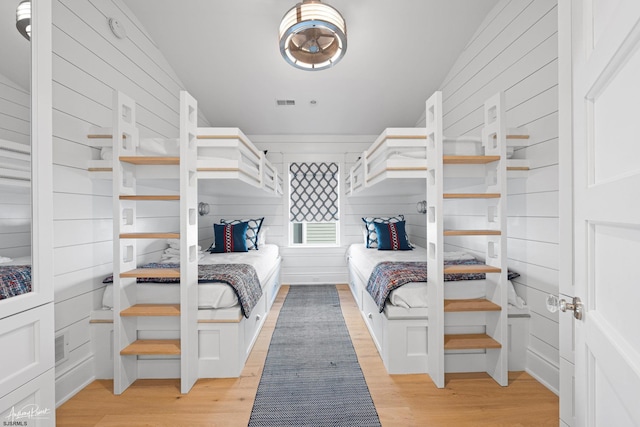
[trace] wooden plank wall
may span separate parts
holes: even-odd
[[[6,187],[0,186],[0,256],[15,258],[29,255],[31,251],[31,205],[29,188],[23,187]],[[0,139],[28,145],[30,144],[30,94],[27,90],[0,73]]]
[[[525,158],[529,160],[531,168],[526,179],[510,179],[508,185],[508,251],[510,268],[522,275],[514,281],[518,293],[524,298],[531,309],[531,322],[527,361],[527,367],[531,374],[557,393],[559,377],[559,349],[558,316],[547,311],[545,301],[547,294],[558,294],[558,67],[557,30],[557,0],[501,0],[489,14],[442,83],[445,135],[478,134],[483,120],[482,102],[499,91],[505,92],[507,127],[526,127],[530,134],[529,146],[516,151],[513,158]],[[460,228],[471,227],[484,210],[460,203],[451,205],[451,223]],[[483,256],[484,249],[478,239],[468,238],[449,239],[449,249],[467,250]]]
[[[120,90],[137,101],[137,115],[141,136],[175,138],[179,136],[179,92],[184,86],[138,21],[120,0],[92,0],[88,1],[54,0],[53,5],[53,105],[54,237],[56,334],[69,333],[69,359],[56,366],[56,398],[59,405],[93,379],[93,354],[90,341],[89,316],[91,309],[101,307],[102,279],[112,271],[112,212],[111,181],[92,179],[87,171],[87,160],[99,159],[99,150],[91,146],[86,136],[91,126],[111,126],[113,90]],[[176,230],[180,227],[177,212],[163,212],[151,203],[138,208],[142,228],[153,230]],[[140,242],[139,247],[139,263],[151,258],[156,259],[165,246],[162,242]],[[118,39],[109,31],[108,17],[117,17],[127,30],[127,39]],[[209,124],[200,116],[202,125]]]

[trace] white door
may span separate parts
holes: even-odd
[[[640,0],[572,0],[573,68],[574,241],[575,262],[574,279],[576,296],[580,297],[584,305],[584,320],[575,320],[575,397],[577,426],[640,426],[640,338],[638,312],[640,297],[640,182]]]

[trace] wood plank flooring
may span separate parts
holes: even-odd
[[[508,387],[500,387],[487,374],[447,374],[445,389],[437,389],[427,375],[388,375],[373,343],[347,286],[339,284],[338,288],[344,317],[374,402],[383,426],[557,426],[559,414],[558,397],[526,373],[510,373]],[[228,379],[200,379],[189,394],[181,395],[179,380],[138,380],[119,397],[112,394],[112,380],[100,380],[92,383],[59,408],[56,413],[58,426],[131,426],[222,426],[226,427],[247,426],[272,333],[288,287],[283,286],[240,377]]]

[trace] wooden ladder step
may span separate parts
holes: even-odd
[[[486,299],[464,299],[458,300],[444,299],[444,312],[470,312],[493,311],[501,311],[501,307],[498,305]]]
[[[443,164],[486,164],[494,162],[500,160],[500,156],[496,156],[494,155],[490,156],[468,155],[444,155],[443,158]]]
[[[128,200],[149,201],[169,201],[180,200],[180,195],[120,195],[119,198],[121,200]]]
[[[181,355],[180,343],[180,339],[164,340],[152,339],[154,340],[137,340],[120,351],[120,355]]]
[[[180,278],[180,268],[138,268],[130,271],[123,272],[119,275],[122,278]]]
[[[446,236],[480,236],[497,235],[501,235],[501,230],[444,230],[443,234]]]
[[[445,193],[442,198],[449,199],[481,199],[498,198],[502,197],[500,193]]]
[[[171,232],[169,233],[155,233],[149,232],[147,233],[121,233],[120,236],[121,239],[179,239],[180,233]]]
[[[444,349],[447,350],[481,349],[497,349],[502,347],[501,344],[486,334],[452,334],[450,335],[444,335]]]
[[[125,309],[120,312],[120,315],[124,317],[135,317],[158,316],[180,316],[180,304],[136,304]]]
[[[122,156],[119,158],[121,162],[133,164],[138,165],[179,165],[180,161],[180,157],[170,157],[148,156]]]
[[[444,267],[444,274],[464,274],[487,273],[500,273],[502,269],[495,267],[491,266],[482,264],[477,264],[475,265],[448,265]]]

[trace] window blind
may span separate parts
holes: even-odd
[[[338,187],[339,169],[337,163],[290,163],[290,222],[326,222],[339,220],[339,208]]]

